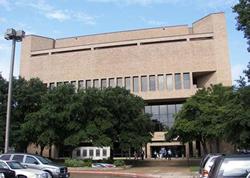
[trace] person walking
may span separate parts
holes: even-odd
[[[144,160],[144,151],[142,149],[141,154],[141,160]]]
[[[134,159],[137,160],[138,159],[138,155],[136,151],[134,151]]]
[[[154,159],[156,159],[158,154],[156,150],[155,150],[153,154]]]
[[[168,158],[168,160],[171,160],[172,154],[171,148],[170,150],[169,148],[167,152]]]

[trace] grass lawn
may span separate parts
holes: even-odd
[[[199,170],[199,166],[193,166],[189,167],[191,172],[198,172]]]

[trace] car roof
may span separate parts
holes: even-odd
[[[222,155],[223,158],[246,158],[250,157],[250,154],[233,154],[229,155]]]
[[[15,160],[0,160],[2,162],[8,163],[9,162],[19,162]]]
[[[40,155],[28,153],[3,153],[5,154],[1,154],[0,156],[3,155],[23,155],[36,156],[42,156]]]

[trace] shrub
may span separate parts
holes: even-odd
[[[65,161],[65,165],[68,167],[91,167],[92,163],[92,160],[85,160],[71,159],[66,159]]]
[[[123,160],[116,160],[115,159],[114,164],[116,167],[120,167],[125,165],[125,161]]]
[[[90,159],[85,159],[87,160],[83,160],[84,167],[91,167],[92,165],[92,160]]]

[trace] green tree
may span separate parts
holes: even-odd
[[[231,112],[230,117],[227,117],[227,121],[225,125],[225,135],[228,141],[235,145],[236,147],[240,148],[249,149],[250,147],[250,86],[246,86],[237,90],[236,94],[235,92],[236,97],[234,101],[235,102],[232,102],[233,106],[231,108],[230,106]]]
[[[247,67],[247,69],[242,72],[245,74],[245,78],[246,77],[248,82],[250,82],[250,62],[249,60]]]
[[[69,131],[71,134],[65,141],[66,144],[76,146],[83,142],[92,142],[93,145],[98,146],[109,146],[113,149],[115,144],[119,144],[119,148],[127,152],[131,148],[139,148],[150,140],[151,136],[150,132],[152,128],[152,124],[150,118],[143,113],[144,105],[144,101],[139,97],[133,95],[128,91],[122,88],[116,87],[118,88],[109,88],[101,90],[92,88],[81,91],[76,95],[71,109],[72,119],[68,126]]]
[[[233,12],[235,12],[239,15],[236,17],[237,23],[237,30],[240,30],[244,32],[244,36],[247,40],[248,46],[249,44],[248,50],[250,53],[250,0],[239,0],[239,3],[234,6],[233,8]]]
[[[144,108],[145,104],[142,98],[134,95],[129,93],[129,91],[122,88],[116,87],[118,88],[109,88],[104,91],[104,105],[108,110],[111,114],[111,118],[112,127],[108,131],[110,139],[111,138],[113,145],[110,146],[113,147],[115,143],[119,143],[120,150],[128,151],[131,147],[137,149],[141,148],[141,146],[150,141],[152,136],[151,134],[153,126],[149,116],[143,113]]]
[[[12,107],[11,128],[11,132],[10,136],[11,140],[11,145],[15,147],[16,151],[20,151],[25,152],[27,147],[30,142],[31,138],[34,134],[28,134],[22,130],[22,126],[26,121],[26,116],[30,113],[31,113],[35,112],[39,110],[41,106],[41,99],[43,95],[47,92],[47,89],[42,82],[42,81],[37,78],[31,79],[28,81],[23,78],[19,77],[19,78],[14,80],[13,83],[13,92]]]
[[[1,74],[0,75],[0,134],[1,132],[0,137],[0,149],[3,150],[4,148],[5,129],[6,118],[7,102],[8,85],[7,81],[3,78]]]
[[[67,128],[67,124],[70,123],[70,109],[75,91],[74,87],[70,85],[63,85],[49,90],[42,98],[41,109],[36,112],[31,113],[27,115],[27,119],[24,125],[23,124],[23,129],[28,133],[34,133],[32,141],[37,144],[41,146],[41,154],[45,146],[50,146],[54,145],[58,146],[60,149],[64,142],[64,141],[68,136]],[[51,158],[51,149],[49,153]]]
[[[225,133],[226,136],[228,141],[235,145],[236,147],[241,148],[249,149],[250,147],[250,84],[249,86],[250,78],[250,61],[247,66],[247,69],[243,71],[243,72],[248,80],[248,84],[244,79],[244,85],[241,85],[242,82],[238,82],[239,86],[238,86],[236,91],[235,92],[235,97],[234,101],[231,102],[232,104],[229,110],[231,110],[231,114],[226,123],[225,128],[226,132]],[[243,78],[245,77],[240,77]]]
[[[204,152],[208,152],[207,146],[206,144],[209,140],[213,139],[217,140],[223,135],[224,131],[224,124],[225,118],[229,113],[227,105],[224,103],[229,103],[233,99],[232,90],[230,87],[224,87],[221,85],[213,85],[209,88],[205,88],[200,90],[193,96],[187,100],[184,104],[180,112],[176,116],[176,120],[173,127],[169,133],[172,139],[178,136],[182,142],[187,142],[195,140],[200,141],[202,145]],[[219,147],[217,147],[217,151],[219,151]]]
[[[93,88],[89,88],[91,89],[81,90],[74,96],[73,103],[71,106],[71,122],[68,123],[67,128],[69,133],[71,133],[68,138],[65,139],[65,144],[69,145],[76,146],[83,142],[92,142],[94,145],[99,146],[110,145],[110,140],[105,134],[105,129],[112,126],[108,120],[110,116],[110,113],[108,113],[106,108],[104,108],[102,102],[103,102],[102,93],[104,91]]]

